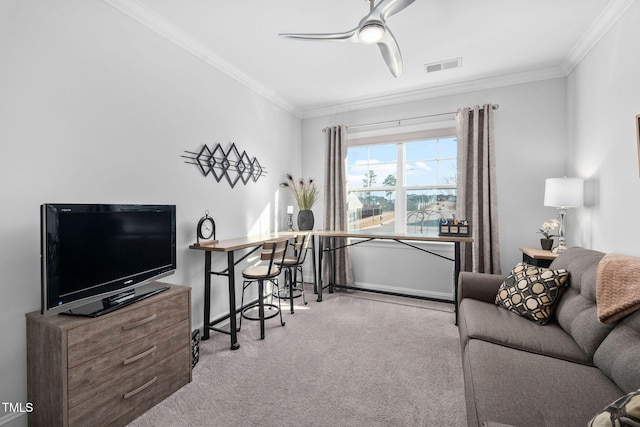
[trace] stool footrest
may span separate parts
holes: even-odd
[[[259,315],[253,316],[245,314],[248,311],[254,309],[258,309],[258,305],[257,303],[244,308],[241,312],[242,317],[248,320],[259,321],[260,319]],[[281,312],[277,305],[265,303],[264,306],[265,309],[269,308],[271,309],[275,309],[275,311],[267,316],[265,313],[264,319],[270,319],[276,316]]]
[[[273,296],[280,299],[287,299],[287,300],[291,298],[290,294],[290,290],[288,288],[284,288],[279,290],[279,292],[275,292],[274,291]],[[298,287],[294,287],[293,289],[295,293],[294,293],[293,297],[294,299],[303,296],[303,291],[302,289]]]

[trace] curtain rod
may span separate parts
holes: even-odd
[[[454,111],[454,112],[439,113],[435,114],[420,116],[394,120],[383,121],[364,124],[349,126],[347,126],[347,129],[354,129],[363,127],[367,127],[375,125],[389,124],[394,123],[398,123],[399,127],[403,121],[414,120],[435,117],[455,114],[458,112]],[[498,104],[492,104],[491,108],[494,110],[500,109]]]

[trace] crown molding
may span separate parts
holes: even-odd
[[[584,58],[588,53],[630,7],[634,4],[635,0],[610,0],[606,7],[559,66],[536,70],[486,77],[397,93],[390,93],[354,99],[343,103],[312,107],[305,109],[296,107],[241,71],[212,51],[204,44],[181,29],[174,23],[154,11],[138,0],[102,0],[111,6],[155,32],[253,91],[284,110],[301,119],[311,118],[362,109],[372,108],[428,99],[493,88],[557,78],[566,77]]]
[[[561,66],[566,75],[570,74],[573,70],[596,45],[600,40],[612,27],[627,10],[634,4],[635,0],[611,0],[602,12],[576,44],[562,63]]]
[[[519,72],[495,76],[490,76],[483,78],[424,88],[398,93],[391,93],[378,96],[351,100],[345,103],[309,108],[304,111],[303,119],[323,116],[357,110],[379,107],[452,95],[500,87],[558,78],[567,77],[560,67],[551,67],[531,71]]]
[[[573,48],[559,66],[537,70],[483,78],[474,80],[454,83],[411,91],[352,100],[345,103],[308,108],[304,110],[303,119],[341,113],[361,109],[372,108],[457,94],[473,91],[564,77],[568,76],[571,72],[575,68],[628,9],[634,4],[636,0],[610,0],[606,7]]]
[[[303,111],[281,98],[274,95],[272,91],[262,85],[219,56],[198,40],[182,30],[175,24],[137,0],[102,0],[107,4],[111,6],[150,29],[154,31],[166,39],[232,78],[281,108],[299,118],[303,117]]]

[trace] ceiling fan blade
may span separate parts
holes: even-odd
[[[403,65],[402,58],[398,44],[394,36],[387,27],[385,34],[382,40],[377,43],[384,59],[390,71],[395,78],[401,75],[403,71]]]
[[[355,29],[341,33],[310,34],[300,33],[282,33],[278,36],[291,39],[304,40],[347,41],[360,42],[366,44],[376,43],[376,36],[383,31],[382,38],[377,43],[384,59],[390,71],[395,78],[403,73],[403,66],[401,54],[397,41],[387,26],[385,20],[400,12],[413,3],[416,0],[381,0],[377,5],[373,6],[368,15],[362,18],[358,25]],[[373,5],[374,1],[370,0],[370,4]]]
[[[416,0],[383,0],[376,5],[367,18],[377,18],[383,21],[385,21],[392,16],[400,12],[413,3]]]
[[[357,40],[357,28],[349,31],[341,33],[310,34],[300,33],[282,33],[278,35],[282,37],[303,40],[309,40],[342,41],[350,41],[355,38]]]

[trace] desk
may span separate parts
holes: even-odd
[[[205,255],[204,278],[204,323],[202,340],[209,340],[211,330],[231,335],[231,350],[236,350],[240,347],[237,339],[236,316],[235,279],[235,266],[260,248],[265,241],[281,237],[291,237],[304,232],[279,232],[257,236],[238,238],[216,241],[206,242],[189,246],[190,249],[204,251]],[[227,317],[212,322],[210,316],[211,292],[211,275],[224,276],[228,277],[229,309],[229,318],[230,322],[229,331],[219,329],[213,326]],[[212,252],[227,253],[227,269],[220,271],[211,271]],[[316,283],[315,270],[315,243],[312,241],[312,254],[314,277],[314,284]],[[235,252],[244,249],[252,249],[236,261]]]
[[[454,289],[454,307],[456,318],[455,322],[457,325],[458,283],[458,277],[460,270],[460,260],[461,256],[460,243],[473,243],[473,238],[467,237],[439,236],[405,233],[393,233],[358,231],[313,231],[319,237],[318,256],[320,268],[317,288],[318,294],[318,301],[322,301],[323,280],[322,275],[322,264],[324,252],[332,253],[329,263],[329,292],[332,292],[335,281],[335,274],[333,258],[333,252],[338,249],[366,242],[377,239],[386,240],[391,240],[444,259],[454,262],[454,275],[453,279]],[[411,244],[410,241],[419,242],[443,242],[454,243],[454,259],[450,258]],[[335,245],[335,238],[356,238],[361,240],[337,247]]]
[[[235,272],[235,266],[261,247],[265,241],[280,237],[291,237],[302,232],[279,232],[257,236],[230,239],[190,246],[189,249],[204,251],[205,255],[204,278],[204,323],[202,340],[209,339],[211,330],[231,335],[231,351],[239,348],[236,325]],[[406,234],[336,231],[312,231],[312,257],[315,287],[318,295],[317,301],[322,302],[323,281],[322,276],[322,260],[325,252],[332,253],[342,247],[335,247],[335,237],[346,237],[364,239],[343,246],[350,246],[376,239],[391,240],[454,262],[454,292],[456,320],[457,325],[457,291],[458,276],[460,269],[460,243],[467,243],[472,242],[473,238],[428,236],[417,234]],[[212,322],[210,317],[211,281],[211,275],[226,276],[228,280],[229,306],[229,318],[230,322],[229,331],[219,329],[213,326],[226,318]],[[445,242],[454,243],[454,258],[449,258],[408,243],[409,241],[424,242]],[[220,271],[211,271],[212,252],[227,253],[227,269]],[[330,270],[329,291],[332,292],[335,281],[334,263],[330,262]],[[239,259],[235,260],[235,252],[244,249],[252,249]],[[315,243],[316,235],[319,239],[318,252],[318,268],[316,268]]]

